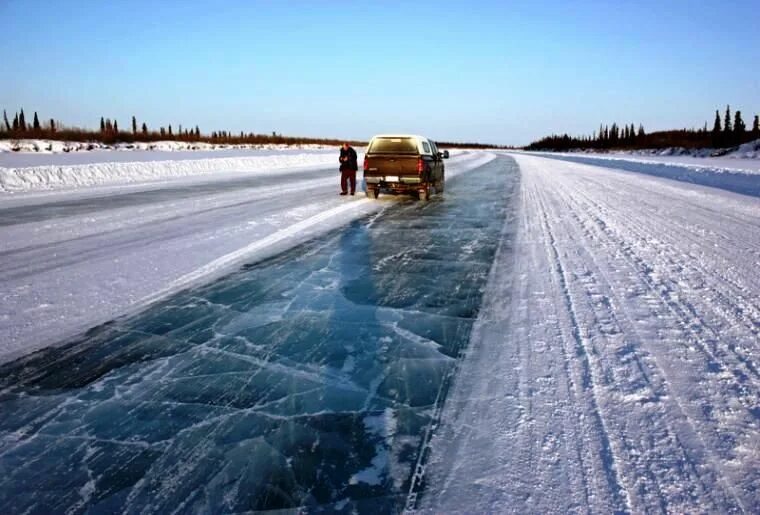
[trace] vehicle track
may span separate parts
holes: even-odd
[[[756,418],[752,414],[758,398],[756,367],[745,359],[735,359],[736,354],[723,351],[737,337],[723,336],[711,326],[712,312],[692,295],[703,296],[706,290],[719,301],[738,297],[745,307],[738,309],[730,302],[719,313],[745,343],[757,342],[757,327],[742,313],[756,311],[758,302],[740,295],[751,288],[722,277],[719,268],[729,260],[716,241],[734,241],[733,236],[724,236],[721,227],[735,227],[719,219],[708,227],[714,237],[705,241],[694,238],[694,227],[636,208],[634,179],[583,167],[548,166],[519,158],[527,188],[533,178],[539,193],[550,200],[537,208],[546,215],[548,240],[554,245],[550,225],[566,238],[554,249],[559,267],[568,277],[572,313],[576,304],[585,304],[574,318],[585,319],[582,329],[593,343],[586,353],[600,380],[594,386],[603,390],[600,417],[613,421],[612,448],[627,449],[626,454],[616,453],[635,510],[659,506],[668,510],[689,511],[711,504],[716,511],[746,511],[758,501],[741,493],[758,484],[756,475],[734,474],[731,465],[736,447],[758,441]],[[657,441],[647,443],[643,435],[632,434],[630,420],[645,421],[662,432]],[[685,258],[684,244],[687,250],[701,243],[700,250],[714,260],[693,267]],[[685,365],[692,374],[674,373],[683,362],[668,345],[689,349]],[[645,382],[626,388],[626,380],[637,376],[631,365],[640,371],[649,369]],[[689,281],[699,280],[704,286],[699,290],[678,287],[684,277]],[[711,419],[700,414],[705,403],[715,414]],[[656,238],[668,243],[656,246],[641,244]],[[645,402],[623,402],[625,410],[621,412],[618,401],[638,398]],[[604,195],[593,183],[605,181]],[[637,328],[643,325],[650,332],[642,337]],[[670,462],[669,466],[658,471],[656,464]],[[648,477],[650,483],[642,488],[641,479]],[[704,370],[713,380],[702,381]],[[666,205],[666,196],[653,204]],[[735,401],[744,409],[736,414]],[[670,331],[664,342],[656,339]],[[656,390],[639,386],[657,384]],[[646,494],[651,491],[660,491],[658,497]],[[752,244],[743,252],[752,254]],[[625,343],[616,345],[620,335]],[[737,265],[736,252],[732,264]],[[727,398],[733,406],[725,406]]]

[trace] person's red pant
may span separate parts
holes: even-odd
[[[341,173],[341,190],[343,193],[347,193],[348,184],[350,181],[350,193],[353,194],[355,193],[356,185],[356,170],[342,170]]]

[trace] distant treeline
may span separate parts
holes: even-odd
[[[275,132],[268,134],[260,134],[219,130],[203,134],[197,125],[191,127],[179,125],[174,127],[170,124],[153,129],[149,128],[145,122],[139,123],[136,117],[132,115],[130,128],[121,128],[116,120],[104,117],[100,117],[99,130],[94,130],[65,126],[59,121],[52,119],[41,121],[34,111],[32,123],[28,122],[23,109],[15,113],[13,119],[9,120],[7,112],[3,109],[3,120],[0,126],[0,139],[47,139],[65,141],[95,141],[105,144],[121,143],[150,142],[165,140],[219,144],[285,144],[289,145],[306,144],[341,145],[345,140],[333,138],[319,138],[284,136]],[[508,148],[479,143],[458,142],[438,142],[440,148]],[[352,140],[351,145],[364,146],[368,142]]]
[[[268,134],[259,134],[221,130],[203,133],[197,125],[190,127],[179,126],[174,127],[170,124],[153,129],[149,128],[146,123],[139,123],[134,115],[131,119],[131,126],[125,129],[120,127],[115,119],[100,117],[99,130],[94,130],[65,126],[59,121],[51,119],[41,122],[35,111],[31,123],[26,120],[24,110],[15,113],[12,122],[4,109],[2,125],[0,129],[0,139],[16,139],[33,138],[66,141],[95,141],[105,144],[143,142],[152,142],[166,140],[220,144],[308,144],[341,145],[345,140],[333,138],[319,138],[284,136],[275,132]],[[350,141],[351,144],[362,145],[362,141]]]
[[[441,149],[452,148],[462,148],[485,149],[512,149],[516,147],[510,146],[503,146],[480,143],[462,142],[447,142],[435,141],[436,145]]]
[[[686,129],[662,131],[647,133],[641,124],[636,128],[633,124],[620,126],[614,122],[611,126],[601,125],[598,132],[594,132],[591,136],[572,137],[566,134],[546,137],[532,143],[525,148],[529,150],[545,150],[562,151],[578,149],[636,149],[678,147],[691,148],[715,148],[732,147],[760,138],[760,120],[755,114],[751,130],[747,130],[740,111],[736,111],[732,118],[730,107],[727,105],[722,123],[719,111],[715,110],[715,119],[712,129],[708,130],[707,122],[702,129]]]

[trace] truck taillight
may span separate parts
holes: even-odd
[[[369,169],[369,163],[367,158],[365,155],[363,165],[363,170],[366,171]]]
[[[418,174],[422,174],[425,170],[425,163],[424,159],[420,157],[418,160],[417,165],[417,172]]]

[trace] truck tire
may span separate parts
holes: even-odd
[[[431,192],[431,186],[430,184],[426,184],[425,186],[418,191],[418,199],[421,201],[428,201],[430,200]]]

